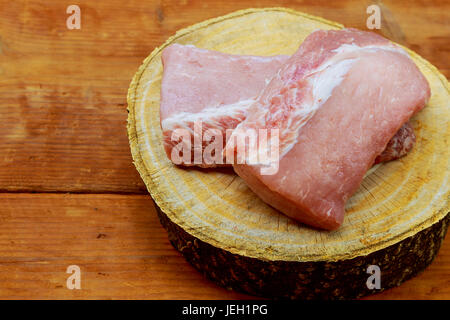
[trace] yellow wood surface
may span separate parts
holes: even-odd
[[[136,166],[155,201],[171,220],[196,237],[217,247],[242,255],[269,260],[304,261],[335,261],[368,254],[398,242],[430,226],[444,217],[448,213],[449,135],[449,90],[447,80],[433,66],[413,52],[407,51],[427,78],[431,86],[432,96],[426,108],[411,120],[417,136],[417,142],[413,151],[405,158],[375,167],[367,174],[359,191],[348,201],[345,220],[341,228],[333,232],[317,230],[297,223],[264,203],[231,171],[208,171],[178,168],[167,159],[161,143],[161,132],[159,124],[159,102],[160,82],[163,70],[160,58],[161,50],[171,43],[192,44],[200,47],[229,53],[263,55],[292,54],[306,36],[316,29],[337,29],[343,26],[320,18],[281,8],[259,10],[251,9],[237,12],[201,23],[178,32],[146,59],[135,77],[129,89],[128,102],[130,112],[128,129],[131,147]]]

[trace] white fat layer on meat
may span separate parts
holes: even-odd
[[[312,100],[304,101],[293,113],[288,122],[284,136],[286,140],[281,146],[280,155],[280,159],[291,150],[294,145],[298,142],[299,133],[301,128],[313,117],[315,113],[330,97],[334,88],[341,83],[353,64],[359,59],[357,58],[350,58],[347,54],[361,51],[370,52],[374,52],[382,50],[403,54],[408,56],[407,52],[401,48],[392,44],[386,45],[370,45],[361,47],[355,44],[344,44],[331,52],[337,53],[305,76],[312,90]]]
[[[351,59],[345,59],[336,62],[330,61],[316,69],[306,77],[312,90],[313,100],[303,100],[303,102],[293,113],[287,120],[282,145],[279,140],[278,142],[272,139],[279,139],[279,135],[269,137],[269,143],[263,147],[259,146],[258,151],[258,159],[263,159],[265,156],[270,155],[268,162],[263,165],[275,167],[274,162],[278,162],[280,158],[284,156],[297,142],[299,131],[315,113],[330,97],[334,88],[340,84],[350,69],[353,64],[357,59],[353,58]],[[248,134],[247,132],[238,129],[233,132],[234,135]],[[279,150],[275,157],[272,157],[273,153],[272,149],[275,144]],[[295,98],[299,89],[295,87],[290,90]],[[245,163],[249,163],[248,155],[246,155]],[[280,108],[277,112],[281,112]],[[264,163],[258,163],[261,165]]]
[[[335,49],[331,51],[340,54],[361,51],[375,52],[381,50],[385,51],[389,51],[399,53],[404,55],[409,56],[407,52],[405,50],[398,46],[392,44],[388,45],[372,45],[364,46],[362,47],[355,44],[344,44],[342,45],[336,49]]]
[[[185,112],[181,112],[173,115],[161,121],[162,131],[171,130],[182,127],[189,129],[189,124],[201,121],[205,123],[210,123],[216,121],[213,119],[221,119],[224,117],[234,117],[243,115],[241,114],[246,114],[247,109],[256,101],[253,99],[245,99],[247,100],[242,100],[235,103],[224,105],[220,105],[212,107],[208,107],[196,113]]]
[[[358,59],[354,58],[355,59],[346,59],[333,63],[333,61],[329,61],[322,65],[309,76],[307,76],[308,82],[312,91],[312,100],[305,101],[296,109],[288,120],[289,124],[286,128],[287,131],[296,133],[293,135],[286,134],[287,139],[286,143],[283,143],[282,150],[280,152],[281,157],[291,150],[293,146],[297,143],[300,129],[306,124],[308,120],[312,118],[317,110],[331,97],[332,92],[342,81],[352,66]]]
[[[326,101],[328,100],[331,95],[334,88],[341,83],[344,77],[348,72],[353,64],[357,59],[347,59],[338,62],[330,66],[309,80],[312,86],[313,90],[314,104],[312,108],[316,109]]]

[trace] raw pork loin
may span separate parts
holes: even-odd
[[[235,172],[242,177],[252,190],[266,202],[292,218],[309,225],[330,230],[338,227],[343,223],[345,202],[358,189],[366,172],[386,147],[389,141],[409,118],[424,107],[430,95],[430,88],[425,78],[404,50],[376,34],[350,29],[336,31],[316,31],[308,36],[298,50],[272,79],[249,109],[247,118],[237,126],[233,134],[238,135],[250,129],[279,129],[279,159],[276,173],[269,175],[262,174],[263,164],[233,164]],[[236,150],[227,144],[226,151]]]
[[[203,124],[199,132],[202,136],[207,129],[216,129],[220,131],[223,138],[222,145],[224,145],[227,129],[234,129],[246,116],[247,109],[255,100],[256,96],[260,93],[267,83],[287,60],[289,56],[260,57],[256,56],[233,55],[188,46],[174,44],[163,50],[162,59],[164,70],[161,87],[161,93],[160,116],[164,147],[168,157],[173,161],[172,150],[179,142],[172,140],[172,132],[177,129],[185,129],[191,133],[192,141],[188,141],[194,151],[194,136],[198,134],[194,130],[194,122]],[[194,163],[193,155],[184,156],[177,164],[207,166],[215,166],[216,163],[205,163],[203,157]],[[203,149],[206,144],[202,143]]]
[[[220,130],[224,145],[227,129],[234,129],[246,116],[247,109],[255,100],[257,96],[282,65],[287,61],[288,57],[283,55],[268,57],[230,55],[214,51],[202,49],[189,45],[174,44],[163,50],[162,58],[164,69],[161,92],[161,98],[160,115],[164,147],[168,157],[172,159],[171,155],[173,147],[179,142],[172,140],[173,129],[182,128],[188,129],[194,137],[194,122],[198,120],[202,121],[202,134],[207,129],[215,129]],[[406,155],[413,147],[415,139],[414,132],[408,122],[398,132],[388,145],[382,154],[377,157],[375,163],[391,161]],[[183,157],[180,157],[180,165],[197,165],[205,167],[213,167],[218,165],[214,162],[207,164],[201,158],[201,163],[193,163],[192,151],[188,163],[183,163]],[[193,138],[190,143],[193,150],[194,143]],[[206,147],[202,142],[202,148]]]

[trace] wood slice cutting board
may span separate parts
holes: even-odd
[[[355,298],[395,286],[414,276],[433,261],[445,236],[449,222],[449,124],[449,84],[436,68],[412,51],[406,49],[430,83],[432,95],[427,107],[411,120],[418,140],[413,151],[402,159],[373,167],[367,174],[358,192],[347,202],[345,222],[337,231],[320,231],[298,223],[262,202],[231,169],[208,170],[179,168],[173,165],[166,156],[162,144],[159,114],[160,84],[163,70],[160,57],[163,49],[172,43],[189,44],[226,53],[260,55],[292,54],[308,34],[317,29],[335,29],[344,28],[340,24],[284,8],[248,9],[203,22],[179,31],[147,57],[133,79],[128,92],[128,134],[134,162],[157,207],[161,222],[167,230],[172,243],[190,263],[212,280],[223,286],[259,296],[297,298]],[[381,269],[381,290],[368,289],[366,282],[369,275],[366,268],[375,264]]]

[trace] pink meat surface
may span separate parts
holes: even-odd
[[[394,136],[389,142],[385,149],[375,160],[374,164],[376,164],[393,160],[398,159],[406,155],[410,151],[411,151],[415,143],[416,139],[413,128],[409,122],[407,122],[400,128]]]
[[[164,69],[161,90],[160,116],[164,147],[168,157],[172,160],[172,150],[179,142],[171,137],[175,129],[185,129],[194,137],[194,122],[202,124],[200,133],[204,134],[207,129],[215,129],[220,131],[223,137],[222,146],[226,137],[226,130],[235,128],[246,116],[247,109],[272,77],[287,60],[288,56],[276,56],[268,57],[237,55],[232,55],[185,45],[174,44],[163,50],[162,61]],[[186,162],[180,159],[182,165],[215,166],[215,163],[206,164],[201,157],[200,163],[193,163],[193,156],[189,155]],[[194,149],[194,140],[190,144]],[[205,148],[205,142],[201,146]]]
[[[266,202],[292,218],[309,225],[330,230],[338,228],[343,223],[346,201],[359,187],[366,172],[386,147],[390,140],[409,118],[424,107],[430,95],[430,88],[425,78],[404,50],[376,34],[350,29],[336,31],[316,31],[308,36],[297,51],[265,88],[257,100],[249,109],[247,118],[235,129],[234,134],[238,135],[247,130],[279,129],[279,160],[274,174],[262,174],[263,164],[233,164],[235,172],[244,179],[251,189]],[[235,151],[235,147],[227,145],[227,151],[231,148]]]
[[[224,145],[227,129],[234,129],[246,116],[247,110],[271,78],[287,60],[289,56],[282,56],[264,57],[231,55],[209,50],[202,49],[189,45],[174,44],[168,47],[163,51],[162,58],[164,70],[161,92],[161,105],[160,111],[164,145],[167,155],[170,160],[173,147],[179,142],[171,140],[173,131],[178,128],[184,128],[193,134],[194,122],[199,119],[202,123],[202,134],[207,129],[215,129],[220,130]],[[377,157],[376,163],[389,161],[397,159],[406,154],[412,149],[415,139],[414,132],[408,123],[397,133],[381,155]],[[197,165],[205,167],[215,167],[216,163],[207,164],[203,161],[199,164],[193,163],[193,157],[191,153],[189,163],[178,163],[182,165]],[[194,140],[189,141],[193,149]]]

